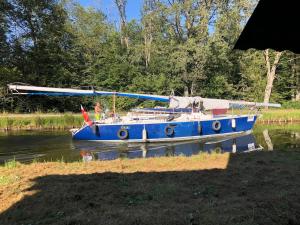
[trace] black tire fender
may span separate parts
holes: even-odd
[[[217,132],[218,131],[222,130],[221,129],[221,122],[217,120],[213,122],[212,125],[212,129]]]
[[[171,126],[169,125],[165,127],[164,132],[166,136],[172,136],[174,133],[174,126]]]
[[[128,138],[129,134],[128,130],[123,128],[122,128],[118,130],[117,135],[119,139],[123,140]]]

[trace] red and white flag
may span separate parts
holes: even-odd
[[[81,104],[81,110],[85,123],[89,125],[90,127],[93,123],[90,119],[87,112],[85,110]]]

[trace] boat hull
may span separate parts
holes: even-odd
[[[173,121],[169,122],[153,123],[116,124],[95,124],[91,126],[86,125],[73,133],[73,139],[78,140],[103,141],[104,142],[164,142],[181,141],[216,137],[242,133],[248,131],[252,130],[252,129],[258,116],[236,116],[238,117],[222,118],[215,118],[210,120],[188,121],[181,122]],[[127,134],[123,135],[119,130],[126,130]],[[220,129],[213,129],[217,128],[216,123],[220,124]],[[125,139],[124,136],[128,136]]]

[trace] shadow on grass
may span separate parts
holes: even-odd
[[[76,175],[49,175],[33,179],[34,185],[29,189],[37,192],[31,196],[27,196],[0,215],[0,225],[27,224],[59,224],[63,225],[98,224],[194,224],[300,224],[300,152],[295,151],[283,152],[273,152],[257,152],[249,154],[239,154],[231,155],[227,168],[223,170],[219,169],[190,171],[134,173],[100,173]]]

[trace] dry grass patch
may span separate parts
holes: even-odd
[[[300,220],[300,152],[278,152],[259,152],[251,154],[238,154],[234,155],[224,154],[202,154],[191,157],[170,157],[85,163],[81,162],[69,163],[57,162],[22,165],[17,168],[0,168],[0,176],[18,176],[18,180],[0,185],[0,224],[56,224],[67,225],[92,224],[228,224],[297,224]]]

